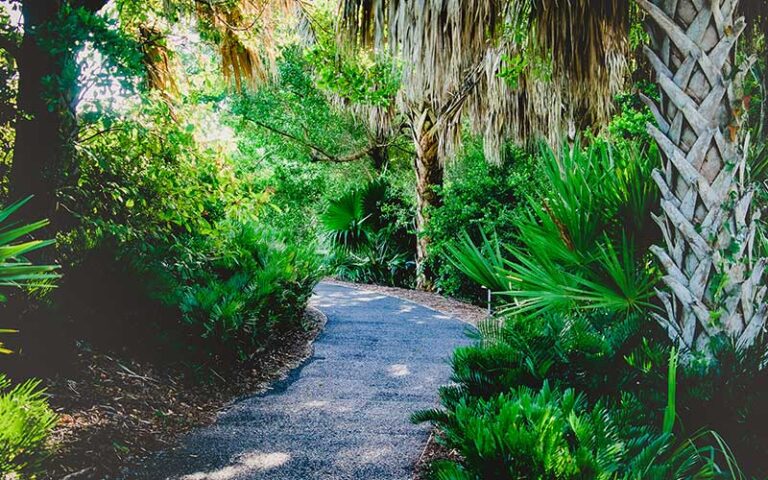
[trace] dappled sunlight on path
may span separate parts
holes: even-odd
[[[178,449],[159,455],[140,472],[125,478],[204,480],[268,479],[272,480],[351,479],[411,479],[413,465],[421,452],[429,430],[427,426],[410,424],[409,417],[413,411],[436,406],[438,386],[449,382],[450,370],[447,361],[455,347],[467,342],[464,332],[466,325],[445,315],[413,303],[381,294],[321,283],[311,303],[329,316],[326,329],[316,341],[314,356],[268,393],[243,399],[221,414],[215,424],[191,433]]]
[[[264,472],[282,466],[290,459],[290,455],[283,453],[271,453],[267,454],[258,452],[248,452],[237,457],[236,463],[208,472],[199,472],[183,476],[181,480],[229,480],[237,478],[241,478],[247,474],[253,474],[259,472]]]

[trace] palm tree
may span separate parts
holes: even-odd
[[[460,142],[462,116],[468,112],[472,128],[486,137],[488,157],[497,159],[501,137],[537,135],[548,130],[557,131],[576,112],[605,117],[606,106],[617,85],[611,78],[617,79],[625,46],[628,13],[627,2],[614,0],[596,2],[576,1],[573,8],[559,8],[554,3],[535,0],[512,2],[508,0],[441,0],[426,2],[398,0],[341,0],[340,31],[348,44],[386,48],[403,63],[402,86],[398,101],[399,109],[407,119],[416,153],[414,160],[417,201],[416,229],[419,234],[417,249],[417,288],[430,289],[432,278],[426,261],[430,240],[424,233],[429,220],[429,211],[442,203],[438,191],[443,182],[444,165]],[[520,55],[547,55],[555,51],[554,83],[531,77],[510,86],[498,75],[504,58]],[[536,22],[546,27],[526,35],[508,34],[510,24],[520,29]],[[533,83],[537,88],[525,88]]]
[[[661,101],[657,103],[644,99],[655,115],[658,125],[649,125],[648,129],[666,158],[662,169],[654,172],[653,177],[662,192],[662,213],[656,220],[662,230],[665,246],[651,248],[665,269],[664,282],[671,292],[658,292],[667,314],[656,316],[674,341],[689,351],[709,352],[712,337],[723,334],[733,339],[740,348],[748,347],[763,332],[766,319],[765,288],[762,281],[765,259],[752,256],[758,215],[751,205],[754,192],[745,179],[745,167],[748,139],[742,139],[743,101],[740,89],[745,70],[734,64],[734,48],[745,27],[744,18],[736,18],[736,0],[687,0],[650,2],[646,0],[636,0],[651,21],[652,46],[645,49],[661,90]]]
[[[665,246],[652,248],[667,273],[663,279],[670,292],[658,291],[667,314],[656,316],[673,340],[689,351],[708,351],[711,337],[725,333],[743,349],[764,331],[766,316],[762,276],[766,260],[752,256],[757,215],[751,207],[753,193],[745,178],[745,149],[742,128],[744,107],[739,87],[745,70],[734,65],[734,48],[745,27],[744,19],[736,17],[737,0],[635,0],[647,16],[652,45],[644,49],[656,74],[662,97],[658,104],[645,98],[658,123],[648,127],[665,157],[664,167],[652,174],[662,193],[662,212],[656,219],[664,234]],[[406,64],[404,101],[417,151],[416,165],[419,201],[418,228],[424,228],[429,207],[440,203],[432,188],[441,182],[446,149],[457,136],[459,120],[466,99],[479,83],[481,95],[472,96],[471,121],[491,139],[494,135],[525,136],[561,126],[566,104],[571,118],[587,112],[599,118],[605,112],[604,101],[620,74],[631,2],[612,0],[577,0],[564,5],[556,0],[531,0],[516,2],[426,2],[344,0],[342,26],[355,42],[387,39]],[[543,90],[534,76],[523,74],[515,88],[498,84],[499,58],[524,54],[535,59],[537,52],[552,65],[549,88]],[[765,0],[749,0],[743,11],[765,22]],[[512,41],[498,36],[500,17],[513,27]],[[419,260],[424,260],[428,239],[419,241]],[[484,53],[490,68],[473,70]],[[547,104],[547,100],[560,95],[566,100]],[[545,116],[555,109],[554,118]],[[472,23],[484,26],[473,30]]]
[[[417,189],[416,229],[420,233],[417,245],[417,287],[423,289],[431,288],[431,275],[425,262],[429,243],[428,237],[422,234],[428,222],[429,210],[440,205],[440,197],[437,190],[442,186],[445,160],[458,141],[460,129],[460,118],[465,102],[479,80],[482,60],[490,39],[495,36],[497,27],[501,25],[503,0],[469,0],[429,2],[425,4],[398,0],[372,2],[365,0],[342,0],[341,5],[341,18],[340,29],[347,41],[354,45],[383,49],[387,45],[391,53],[403,60],[402,87],[398,101],[400,110],[406,118],[416,152],[414,161]]]

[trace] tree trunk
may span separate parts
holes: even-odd
[[[60,133],[62,129],[62,118],[55,108],[49,108],[50,92],[43,85],[44,79],[56,76],[56,60],[38,44],[38,32],[41,27],[55,19],[59,9],[59,1],[28,1],[22,3],[22,12],[24,20],[24,34],[17,62],[19,76],[18,93],[18,106],[20,113],[16,126],[14,154],[10,177],[10,201],[34,195],[33,199],[25,208],[25,215],[34,219],[50,216],[54,212],[56,183],[56,165],[60,163],[63,147]]]
[[[78,131],[76,112],[79,93],[78,85],[79,69],[74,48],[57,48],[55,54],[40,44],[46,34],[45,29],[55,22],[66,2],[62,0],[23,0],[21,5],[24,22],[24,33],[17,62],[19,76],[18,97],[19,117],[16,124],[14,153],[9,182],[11,200],[35,195],[25,209],[28,218],[51,218],[53,229],[64,227],[63,217],[57,210],[57,194],[60,187],[75,184],[76,167],[74,163],[73,146]],[[68,3],[74,8],[82,8],[91,13],[96,13],[106,4],[107,0],[73,0]]]
[[[381,172],[385,170],[388,165],[389,161],[389,150],[387,146],[382,144],[378,144],[369,150],[369,155],[373,161],[374,167],[377,172]]]
[[[745,182],[745,150],[742,144],[742,127],[738,112],[743,110],[739,71],[733,64],[733,49],[744,28],[744,19],[734,20],[734,0],[657,0],[655,4],[645,0],[637,0],[653,23],[650,27],[654,44],[646,53],[656,73],[662,96],[658,105],[645,98],[659,125],[647,127],[657,142],[665,158],[663,171],[653,171],[653,177],[662,192],[662,213],[656,220],[663,232],[665,248],[651,247],[665,269],[664,281],[670,292],[658,292],[667,315],[655,315],[674,341],[687,352],[711,353],[711,338],[724,334],[732,339],[740,349],[751,345],[765,328],[766,308],[763,299],[767,289],[761,283],[766,260],[753,258],[752,251],[758,214],[751,209],[752,190]]]
[[[414,143],[416,148],[415,169],[416,174],[417,196],[416,226],[417,232],[417,254],[416,258],[417,274],[417,289],[424,290],[429,290],[433,289],[434,275],[427,261],[430,239],[425,233],[429,219],[430,209],[441,206],[441,198],[435,187],[441,187],[443,183],[443,163],[439,157],[438,140],[435,127],[435,121],[430,110],[426,108],[412,124]]]
[[[758,133],[758,139],[765,139],[768,134],[768,61],[764,61],[764,65],[761,65],[762,69],[761,74],[761,102],[759,115],[757,135]]]

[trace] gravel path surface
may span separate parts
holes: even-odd
[[[346,286],[357,289],[374,292],[402,299],[416,303],[438,311],[476,326],[488,317],[487,309],[480,307],[432,292],[427,292],[410,289],[377,285],[352,283],[332,278],[327,278],[323,282],[336,285]]]
[[[140,472],[129,474],[125,478],[197,480],[227,480],[256,479],[285,480],[345,480],[349,479],[404,480],[412,478],[414,465],[423,448],[430,430],[426,425],[410,425],[409,416],[413,411],[436,406],[438,386],[448,381],[450,370],[447,360],[455,347],[468,342],[464,334],[467,325],[438,312],[401,299],[322,282],[317,288],[313,304],[328,316],[327,328],[316,341],[314,355],[302,366],[268,392],[241,400],[222,413],[214,425],[196,431],[185,438],[178,449],[158,455]]]

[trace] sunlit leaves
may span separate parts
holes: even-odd
[[[507,304],[504,309],[516,315],[529,316],[576,310],[602,310],[627,313],[643,311],[653,307],[651,300],[656,279],[655,271],[645,258],[645,251],[653,238],[650,214],[657,201],[657,193],[652,185],[649,172],[655,166],[657,158],[654,153],[642,153],[630,146],[614,148],[604,143],[598,142],[588,147],[564,147],[559,155],[547,149],[542,150],[543,167],[547,178],[547,192],[542,199],[531,199],[531,213],[520,221],[516,245],[510,244],[501,250],[486,238],[477,246],[466,237],[451,249],[451,260],[476,282],[495,285]]]

